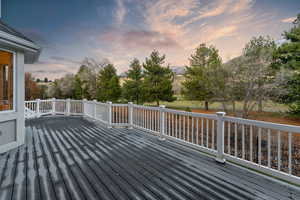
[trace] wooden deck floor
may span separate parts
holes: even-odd
[[[166,199],[174,200],[179,199],[268,199],[300,199],[300,193],[298,189],[269,179],[230,164],[222,165],[216,163],[213,158],[201,154],[196,150],[173,141],[159,141],[156,137],[142,131],[133,129],[109,129],[80,117],[43,117],[43,118],[26,121],[26,145],[4,154],[0,155],[0,200],[20,199],[25,200],[38,199],[42,200],[69,199]]]

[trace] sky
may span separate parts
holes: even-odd
[[[295,0],[25,0],[2,0],[2,19],[7,23],[33,40],[43,49],[38,63],[25,66],[25,70],[32,73],[37,78],[47,77],[52,80],[63,76],[69,73],[76,73],[84,57],[90,57],[100,61],[107,59],[117,67],[118,74],[128,70],[129,65],[133,58],[138,58],[142,62],[154,49],[166,55],[166,64],[173,66],[184,66],[189,64],[188,59],[198,45],[202,43],[213,45],[217,48],[224,62],[241,54],[243,47],[253,36],[268,35],[277,40],[282,40],[282,33],[292,27],[292,22],[300,11],[300,0]]]

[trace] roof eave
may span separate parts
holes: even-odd
[[[24,51],[25,60],[25,64],[31,64],[37,61],[40,54],[41,48],[34,43],[30,41],[24,40],[26,39],[20,38],[2,31],[0,31],[0,43],[2,43],[12,48],[17,49]]]

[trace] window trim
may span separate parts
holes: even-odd
[[[17,101],[16,102],[17,97],[16,99],[17,92],[16,87],[17,89],[16,85],[17,81],[16,80],[17,77],[16,76],[17,73],[16,72],[17,69],[16,64],[16,52],[14,51],[2,48],[0,48],[0,51],[4,51],[12,54],[13,56],[13,60],[12,65],[13,63],[13,109],[9,110],[0,111],[0,114],[13,113],[15,113],[17,109],[16,105]]]

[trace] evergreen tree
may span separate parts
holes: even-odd
[[[119,81],[119,77],[117,76],[115,67],[111,64],[107,64],[105,67],[100,70],[97,79],[97,98],[98,100],[103,102],[110,101],[116,102],[120,97],[121,93],[121,89]]]
[[[216,70],[221,67],[222,62],[220,57],[216,48],[212,46],[208,47],[204,44],[200,44],[196,50],[195,54],[191,55],[190,62],[190,66],[186,68],[185,76],[185,80],[183,83],[183,88],[182,92],[185,97],[190,100],[195,100],[204,101],[206,110],[208,110],[208,103],[213,99],[214,95],[214,88],[216,81],[220,81],[214,79]]]
[[[273,66],[278,69],[281,68],[287,69],[291,71],[293,75],[289,79],[283,87],[286,92],[285,94],[281,95],[280,100],[284,103],[289,104],[292,114],[300,115],[300,57],[300,14],[298,14],[297,19],[293,22],[294,26],[290,31],[284,33],[284,36],[287,41],[278,48],[274,54],[275,62]]]
[[[165,61],[165,55],[161,56],[160,56],[158,51],[153,51],[148,59],[147,57],[146,60],[143,66],[145,70],[144,73],[144,97],[147,102],[155,102],[158,106],[160,101],[168,101],[170,102],[176,100],[174,96],[174,92],[172,89],[172,83],[174,75],[172,71],[170,70],[169,66],[165,67],[163,65]]]
[[[77,74],[75,77],[75,81],[74,92],[75,94],[74,95],[75,99],[81,100],[81,99],[85,98],[83,94],[82,82]]]
[[[142,103],[143,91],[143,77],[142,68],[140,63],[138,59],[135,59],[131,62],[130,67],[130,68],[126,75],[127,75],[128,80],[126,80],[123,86],[123,96],[126,100],[137,103],[137,104]]]

